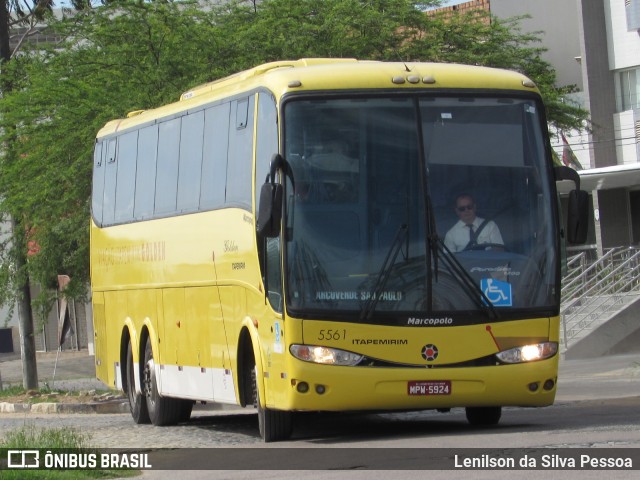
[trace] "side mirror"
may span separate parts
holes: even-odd
[[[582,244],[586,242],[588,229],[589,205],[589,196],[587,192],[580,189],[580,177],[577,171],[571,168],[564,166],[555,166],[554,171],[556,181],[568,180],[573,181],[575,185],[575,189],[569,192],[569,196],[567,226],[567,239],[570,243],[577,244]]]
[[[277,237],[280,233],[282,214],[282,208],[283,188],[281,184],[271,183],[268,179],[261,189],[257,222],[257,233],[264,238],[270,238]]]
[[[284,158],[279,154],[274,154],[271,161],[270,170],[261,189],[257,222],[257,232],[260,236],[268,238],[277,237],[280,233],[282,214],[283,188],[281,184],[276,183],[276,172],[280,170],[284,171],[285,175],[291,175],[290,167]]]
[[[583,244],[587,240],[589,208],[589,196],[587,192],[582,190],[572,190],[569,194],[567,228],[567,238],[570,243],[577,244]]]

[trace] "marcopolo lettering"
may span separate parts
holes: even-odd
[[[407,321],[407,325],[419,325],[417,326],[426,325],[452,325],[454,320],[450,317],[434,318],[423,318],[409,317]]]

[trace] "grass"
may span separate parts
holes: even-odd
[[[4,449],[40,449],[49,450],[84,449],[84,453],[92,450],[89,436],[72,428],[67,427],[57,428],[38,428],[34,425],[27,425],[4,434],[4,438],[0,441],[0,451],[4,451],[1,459],[0,479],[5,480],[21,479],[72,480],[102,478],[106,479],[128,477],[139,475],[140,471],[132,470],[63,470],[39,469],[30,470],[26,469],[6,470],[4,462],[7,458]],[[41,453],[40,464],[44,468],[44,460]]]
[[[0,391],[0,402],[19,399],[24,403],[39,403],[48,402],[55,403],[62,402],[70,397],[75,397],[88,396],[88,392],[84,391],[80,391],[52,390],[46,386],[37,390],[26,390],[21,386],[10,386]],[[91,397],[98,396],[112,391],[106,390],[95,390],[91,392]]]
[[[4,397],[8,397],[20,395],[26,393],[25,389],[21,387],[17,386],[11,386],[1,390],[0,391],[0,399]]]
[[[22,402],[27,403],[57,402],[57,395],[52,396],[52,391],[46,388],[44,388],[37,390],[32,390],[28,391],[21,387],[17,386],[12,386],[0,391],[0,402],[12,399],[19,398]]]

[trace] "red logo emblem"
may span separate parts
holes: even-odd
[[[426,344],[422,349],[421,354],[424,359],[428,361],[432,361],[436,359],[438,356],[438,350],[436,346],[432,344]]]

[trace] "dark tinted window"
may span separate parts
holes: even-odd
[[[106,163],[103,202],[103,224],[110,224],[114,223],[114,214],[117,170],[116,147],[116,140],[111,138],[108,142],[107,147]]]
[[[232,127],[229,132],[229,147],[227,169],[227,181],[226,204],[241,205],[251,208],[253,133],[254,96],[246,100],[237,100],[231,103],[231,112],[234,117],[231,123]]]
[[[140,130],[138,138],[138,149],[136,179],[134,217],[139,220],[152,217],[154,209],[156,174],[156,161],[158,141],[158,126],[154,125]]]
[[[206,209],[216,208],[224,205],[229,129],[230,104],[227,103],[210,108],[205,111],[201,189],[200,209]]]
[[[94,164],[92,186],[92,213],[96,223],[100,226],[102,223],[102,203],[104,188],[104,182],[105,168],[103,156],[103,143],[98,143],[95,148],[94,155]]]
[[[155,214],[165,214],[175,212],[176,208],[178,173],[178,158],[180,146],[180,131],[181,119],[178,118],[159,124],[159,130],[158,154],[156,179]]]
[[[257,121],[258,123],[256,142],[256,210],[258,207],[258,203],[261,185],[263,184],[269,171],[271,158],[278,150],[277,119],[277,114],[275,102],[272,96],[266,93],[259,93]]]
[[[104,225],[142,220],[176,214],[221,208],[224,204],[251,208],[253,160],[254,96],[250,96],[124,133],[96,145],[94,156],[93,198],[92,207],[96,221]],[[277,129],[275,105],[271,97],[265,95],[261,120],[260,145],[262,155],[269,158],[277,150]],[[268,169],[268,158],[264,168]]]
[[[134,196],[136,173],[136,165],[138,134],[137,130],[120,136],[118,140],[117,151],[117,171],[116,194],[115,215],[114,220],[117,222],[124,222],[129,221],[133,218]]]
[[[204,110],[196,113],[183,117],[182,122],[180,144],[180,156],[179,165],[177,203],[178,211],[184,212],[197,210],[199,206],[202,166],[203,150]]]

